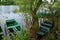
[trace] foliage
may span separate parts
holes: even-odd
[[[39,1],[39,0],[15,0],[16,3],[17,5],[20,6],[20,9],[21,9],[20,11],[22,11],[22,12],[28,12],[31,13],[32,10],[34,10],[36,8],[36,6]],[[41,0],[40,1],[41,1]]]
[[[60,10],[60,2],[53,2],[52,4],[46,2],[40,5],[39,9],[38,9],[37,13],[39,16],[43,16],[42,14],[46,13],[47,18],[50,14],[49,15],[47,15],[47,12],[51,13],[51,14],[54,13],[54,14],[59,14],[60,11],[59,10]],[[44,11],[44,9],[46,10]],[[48,9],[50,10],[48,11]],[[44,16],[44,17],[46,17]],[[47,9],[47,10],[46,9]],[[43,12],[42,11],[43,11]],[[49,11],[50,11],[50,12]],[[40,13],[40,14],[39,14]]]
[[[50,10],[54,12],[57,8],[57,12],[58,10],[58,9],[60,6],[60,2],[55,2],[52,4],[46,3],[48,2],[41,4],[41,7],[40,4],[42,1],[43,0],[2,0],[4,1],[0,1],[0,5],[18,5],[20,8],[20,12],[24,12],[30,14],[28,15],[32,15],[32,16],[34,19],[33,19],[36,24],[33,24],[33,27],[36,27],[36,25],[38,21],[37,22],[38,17],[35,15],[34,15],[38,9],[41,9],[43,5],[44,6],[45,6],[49,8],[50,9],[52,9]],[[22,36],[20,36],[21,38],[19,39],[24,40],[28,40],[28,32],[26,30],[23,34],[22,30],[20,35]],[[13,11],[15,12],[19,11],[17,10]],[[27,18],[28,17],[26,14],[24,15],[27,16],[27,17],[24,18]],[[40,8],[39,7],[40,5]],[[40,15],[40,14],[39,13],[39,15]],[[44,15],[43,14],[43,16],[44,16]],[[49,15],[48,14],[48,16],[49,16]],[[31,17],[31,16],[30,16],[30,17]]]
[[[60,40],[60,16],[58,16],[58,34],[59,32],[58,36],[58,40]]]
[[[16,5],[16,3],[12,0],[0,0],[0,5]]]
[[[49,10],[49,5],[45,3],[46,4],[43,3],[39,8],[36,13],[38,17],[44,17],[42,16],[47,17],[51,14],[50,8]]]
[[[19,37],[20,36],[18,40],[29,40],[28,33],[27,31],[21,30],[20,31]]]

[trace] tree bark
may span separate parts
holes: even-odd
[[[40,1],[36,4],[36,8],[33,9],[35,10],[31,10],[33,14],[32,13],[33,20],[33,24],[31,29],[30,30],[30,40],[31,40],[35,39],[33,40],[38,40],[36,39],[37,37],[36,33],[38,29],[38,17],[36,16],[36,12],[41,4],[42,4],[42,0],[38,0]],[[32,38],[33,38],[33,39],[32,39]]]
[[[54,34],[54,38],[55,36],[54,40],[57,40],[58,34],[57,32],[58,28],[57,17],[57,16],[53,14],[52,18],[53,22],[53,31],[52,31]]]

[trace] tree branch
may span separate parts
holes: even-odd
[[[35,7],[34,10],[31,11],[36,15],[36,12],[42,3],[42,0],[39,0],[36,5],[36,9]]]

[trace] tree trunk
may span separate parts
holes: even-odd
[[[36,4],[36,8],[33,10],[31,10],[33,14],[32,13],[33,21],[32,28],[30,30],[30,35],[29,33],[30,37],[30,40],[38,40],[36,39],[37,37],[36,33],[38,29],[38,17],[36,16],[36,12],[41,4],[42,4],[42,0],[38,0],[40,1]]]
[[[58,34],[57,35],[58,25],[57,20],[57,16],[53,14],[52,18],[53,16],[52,21],[53,19],[53,31],[51,32],[54,32],[54,38],[55,36],[54,40],[57,40]]]

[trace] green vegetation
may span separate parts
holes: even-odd
[[[16,5],[16,3],[12,0],[0,0],[0,5]]]
[[[60,13],[59,9],[60,10],[60,1],[59,0],[54,0],[54,1],[52,1],[50,3],[48,1],[42,1],[42,0],[0,0],[0,5],[18,5],[20,7],[20,10],[19,11],[15,9],[15,11],[14,11],[16,13],[16,12],[23,12],[25,17],[25,21],[27,25],[26,25],[26,29],[29,29],[29,31],[27,30],[24,31],[22,30],[20,31],[21,33],[20,32],[18,37],[18,34],[15,29],[15,30],[16,35],[13,36],[14,39],[13,40],[29,40],[30,39],[32,40],[30,37],[33,37],[33,39],[35,39],[36,40],[36,34],[38,30],[38,18],[40,18],[43,17],[44,18],[44,17],[47,18],[48,17],[49,18],[50,17],[50,19],[52,19],[52,21],[54,21],[54,27],[56,27],[55,24],[57,24],[58,23],[58,26],[57,26],[58,27],[58,31],[59,32],[58,35],[59,35],[58,40],[60,40],[60,17],[59,18],[60,14],[59,13]],[[31,28],[29,28],[29,22],[28,22],[28,18],[30,19],[31,16],[33,19],[32,27]],[[46,11],[44,10],[44,8],[46,8],[49,9],[49,11],[47,10]],[[28,17],[28,15],[31,15]],[[48,11],[47,13],[46,11]],[[29,14],[27,15],[27,14]],[[57,16],[59,16],[57,17]],[[59,21],[57,22],[57,21]],[[33,35],[35,35],[33,36]],[[43,10],[42,10],[43,9]],[[42,11],[42,12],[41,11]],[[45,11],[45,12],[44,12]],[[30,34],[29,34],[30,33]],[[29,36],[30,35],[30,36]],[[15,38],[14,38],[15,37]],[[16,39],[15,39],[16,38]]]
[[[58,40],[60,40],[60,15],[58,18]]]

